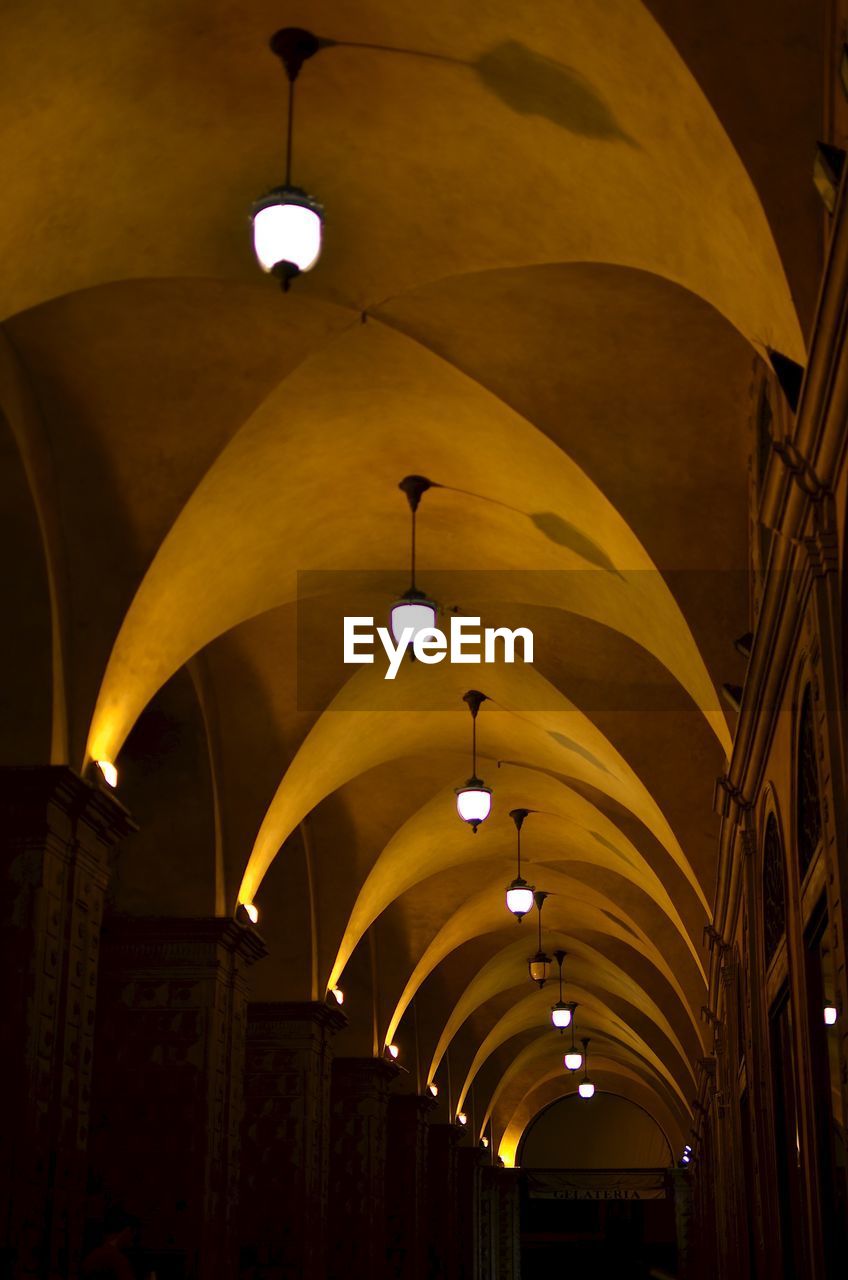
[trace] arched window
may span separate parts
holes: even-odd
[[[763,851],[763,900],[765,965],[769,966],[786,928],[786,902],[783,851],[776,817],[772,812],[767,819]]]
[[[822,832],[821,811],[813,718],[811,689],[808,684],[803,693],[799,723],[797,754],[797,821],[796,832],[800,878],[804,878],[820,841]]]

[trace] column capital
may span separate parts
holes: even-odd
[[[281,1032],[300,1022],[317,1026],[332,1034],[338,1033],[348,1025],[348,1019],[341,1009],[320,1001],[263,1001],[248,1003],[247,1014],[249,1034],[257,1038],[265,1034],[272,1036],[277,1032]]]
[[[0,767],[0,804],[4,812],[4,835],[6,841],[16,844],[22,840],[32,843],[65,823],[70,827],[83,820],[105,844],[112,845],[137,829],[132,817],[114,794],[82,778],[67,765]]]
[[[204,967],[214,962],[219,949],[228,951],[248,966],[267,955],[267,948],[261,936],[252,928],[225,917],[148,917],[124,915],[115,913],[104,918],[103,936],[105,940],[136,967],[143,968],[148,960],[159,970],[164,960],[177,968]]]

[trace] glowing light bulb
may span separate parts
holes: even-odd
[[[113,789],[117,786],[118,778],[118,773],[115,765],[111,761],[105,760],[97,760],[96,764],[104,780],[109,787]]]
[[[827,1004],[824,1008],[824,1020],[826,1025],[831,1026],[837,1022],[838,1016],[838,1010],[833,1004]]]
[[[595,1089],[594,1083],[588,1079],[583,1079],[578,1086],[578,1092],[581,1098],[587,1099],[592,1097],[594,1095]]]
[[[467,1125],[467,1114],[463,1111],[458,1111],[456,1118],[458,1124],[463,1127]]]
[[[386,1050],[389,1055],[392,1059],[397,1059],[399,1055],[399,1047],[393,1043],[386,1046]]]
[[[564,1002],[559,1001],[551,1008],[551,1017],[552,1025],[556,1028],[562,1030],[566,1028],[570,1025],[572,1017],[572,1009]]]
[[[579,1051],[573,1050],[568,1052],[564,1056],[564,1065],[566,1069],[572,1072],[579,1070],[583,1063],[583,1056]]]
[[[438,1095],[438,1086],[435,1082],[431,1082],[428,1086],[428,1089],[432,1097],[436,1098]]]
[[[336,986],[331,989],[331,993],[339,1006],[343,1005],[344,1001],[344,992],[340,987]]]

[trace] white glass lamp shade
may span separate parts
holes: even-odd
[[[391,611],[390,626],[395,643],[398,644],[405,630],[411,628],[413,633],[408,643],[411,647],[418,632],[435,629],[437,617],[436,605],[421,594],[410,591],[393,606]]]
[[[838,1014],[837,1008],[831,1004],[824,1005],[824,1021],[826,1025],[833,1026],[837,1022]]]
[[[566,1053],[564,1057],[564,1065],[566,1069],[572,1072],[579,1070],[583,1064],[583,1057],[581,1052],[573,1050]]]
[[[254,250],[258,261],[264,272],[275,272],[285,275],[294,275],[310,271],[320,256],[322,241],[323,216],[321,206],[299,188],[281,187],[270,192],[256,203],[253,210],[253,226]]]
[[[563,1002],[559,1001],[551,1008],[551,1020],[554,1027],[560,1030],[567,1028],[571,1024],[572,1012],[569,1006]]]
[[[590,1098],[594,1095],[595,1089],[594,1083],[588,1079],[583,1079],[578,1086],[578,1092],[580,1097],[586,1099]]]
[[[471,826],[475,834],[479,824],[487,818],[491,809],[492,790],[485,786],[480,779],[470,778],[465,787],[456,790],[457,804],[457,810],[460,817]]]
[[[506,896],[506,903],[508,910],[516,916],[519,921],[531,910],[534,904],[534,888],[521,878],[517,878],[507,887]]]

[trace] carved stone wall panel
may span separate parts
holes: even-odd
[[[456,1126],[450,1123],[433,1125],[429,1129],[429,1166],[428,1170],[429,1188],[429,1276],[455,1280],[459,1270],[458,1218],[458,1161],[457,1144],[461,1135]]]
[[[10,1106],[0,1134],[0,1250],[9,1275],[76,1274],[82,1245],[83,1210],[101,919],[113,845],[133,828],[128,814],[115,799],[63,767],[0,769],[0,810],[3,816],[0,844],[0,970],[4,977],[0,1007],[0,1081]]]
[[[232,1276],[235,1266],[239,1142],[243,1097],[245,1014],[245,969],[265,952],[259,936],[227,919],[169,920],[112,917],[104,926],[91,1133],[91,1191],[99,1215],[118,1208],[140,1220],[140,1241],[157,1273],[209,1277]]]
[[[331,1113],[330,1199],[333,1225],[328,1252],[328,1274],[331,1280],[347,1280],[355,1275],[380,1280],[386,1275],[386,1191],[387,1113],[390,1084],[397,1074],[397,1068],[386,1060],[375,1058],[337,1058],[332,1067]]]
[[[286,1003],[248,1004],[245,1061],[245,1105],[242,1132],[242,1159],[239,1239],[244,1267],[255,1267],[264,1280],[314,1275],[317,1280],[325,1274],[329,1161],[330,1096],[333,1036],[347,1023],[342,1013],[318,1002]]]
[[[428,1118],[436,1104],[432,1097],[417,1095],[399,1095],[390,1098],[388,1112],[387,1199],[387,1243],[388,1275],[394,1280],[425,1280],[427,1259],[427,1210]]]

